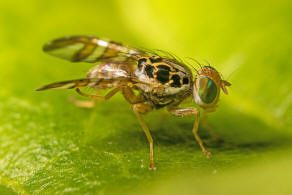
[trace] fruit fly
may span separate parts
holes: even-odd
[[[195,103],[203,109],[204,117],[203,124],[212,135],[218,135],[206,124],[207,113],[215,111],[221,89],[226,95],[228,92],[226,86],[230,86],[230,83],[222,79],[220,73],[215,69],[209,65],[200,67],[196,72],[194,79],[191,69],[182,61],[172,55],[167,55],[164,51],[161,55],[156,52],[147,51],[129,47],[113,41],[90,36],[72,36],[54,40],[44,45],[43,50],[52,55],[74,62],[82,62],[95,63],[99,62],[99,64],[91,68],[87,74],[86,78],[52,83],[36,90],[39,91],[50,89],[74,89],[79,95],[98,100],[107,100],[119,92],[121,92],[125,99],[130,103],[141,127],[146,135],[150,149],[150,169],[154,169],[153,139],[149,130],[141,115],[149,112],[154,109],[166,108],[169,113],[175,116],[183,117],[195,115],[196,117],[192,132],[202,151],[210,159],[211,153],[207,151],[198,133],[198,127],[200,119],[200,110],[195,107],[180,107],[181,103],[188,98],[191,97]],[[75,100],[75,104],[86,107],[94,106],[93,101],[87,101]],[[92,94],[84,93],[79,89],[84,87],[92,88],[97,92]],[[98,91],[110,88],[110,91],[104,96],[99,96]]]

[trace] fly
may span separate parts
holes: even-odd
[[[203,115],[204,119],[203,124],[212,136],[217,134],[206,124],[207,114],[215,111],[221,90],[226,94],[229,94],[226,87],[232,85],[227,81],[222,79],[219,72],[214,68],[210,66],[201,66],[194,77],[189,67],[172,56],[158,54],[126,46],[116,42],[89,36],[73,36],[57,39],[44,45],[43,50],[52,55],[74,62],[100,63],[91,68],[87,74],[86,78],[53,83],[37,89],[39,91],[50,89],[74,89],[78,94],[92,99],[92,101],[87,101],[73,100],[76,105],[84,107],[90,107],[94,106],[96,100],[108,100],[120,91],[124,97],[131,105],[141,127],[146,135],[150,149],[150,169],[155,169],[154,161],[153,140],[149,129],[140,115],[148,113],[154,109],[166,108],[171,115],[182,117],[195,115],[196,117],[192,131],[195,138],[206,157],[210,158],[211,154],[205,147],[198,133],[198,127],[200,119],[200,110],[195,107],[180,107],[181,102],[192,96],[193,101],[204,110]],[[92,94],[84,93],[79,89],[85,87],[89,87],[94,89],[97,93]],[[105,96],[98,95],[98,90],[111,89]]]

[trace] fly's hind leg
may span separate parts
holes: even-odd
[[[76,98],[72,96],[69,96],[69,101],[70,101],[76,106],[82,108],[94,108],[97,102],[98,101],[94,99],[90,100],[81,100]]]
[[[76,106],[86,108],[93,108],[96,104],[98,99],[99,100],[107,100],[109,99],[117,93],[120,89],[118,86],[117,88],[115,88],[109,92],[104,96],[100,96],[96,94],[95,95],[89,94],[87,94],[83,92],[78,88],[75,89],[76,92],[80,95],[86,97],[92,98],[93,99],[88,101],[84,100],[79,100],[72,97],[70,97],[70,101],[74,103]]]
[[[210,152],[207,151],[199,135],[198,134],[198,127],[200,119],[200,113],[199,109],[198,109],[194,107],[181,108],[177,107],[169,107],[168,110],[172,115],[177,116],[183,117],[188,116],[196,115],[196,119],[194,123],[194,125],[192,131],[194,136],[200,147],[202,151],[205,155],[208,159],[209,158],[212,156]]]

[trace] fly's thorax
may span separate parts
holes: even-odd
[[[194,101],[200,106],[204,108],[214,108],[216,105],[219,99],[220,93],[220,89],[222,86],[222,80],[220,75],[213,67],[209,66],[205,66],[199,70],[195,78],[194,82],[193,91]]]
[[[170,95],[179,93],[182,91],[191,89],[192,77],[191,71],[184,65],[179,63],[174,60],[172,60],[158,56],[154,56],[150,57],[142,57],[138,59],[137,69],[134,74],[140,80],[149,84],[149,85],[140,86],[147,92],[153,90],[157,90],[164,95]]]

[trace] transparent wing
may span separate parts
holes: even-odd
[[[145,52],[137,49],[122,45],[123,44],[117,43],[112,41],[91,36],[71,36],[57,39],[50,42],[44,45],[43,50],[51,55],[59,57],[68,60],[72,62],[87,62],[92,63],[100,61],[126,61],[130,59],[137,59],[137,56],[141,55],[145,55]]]

